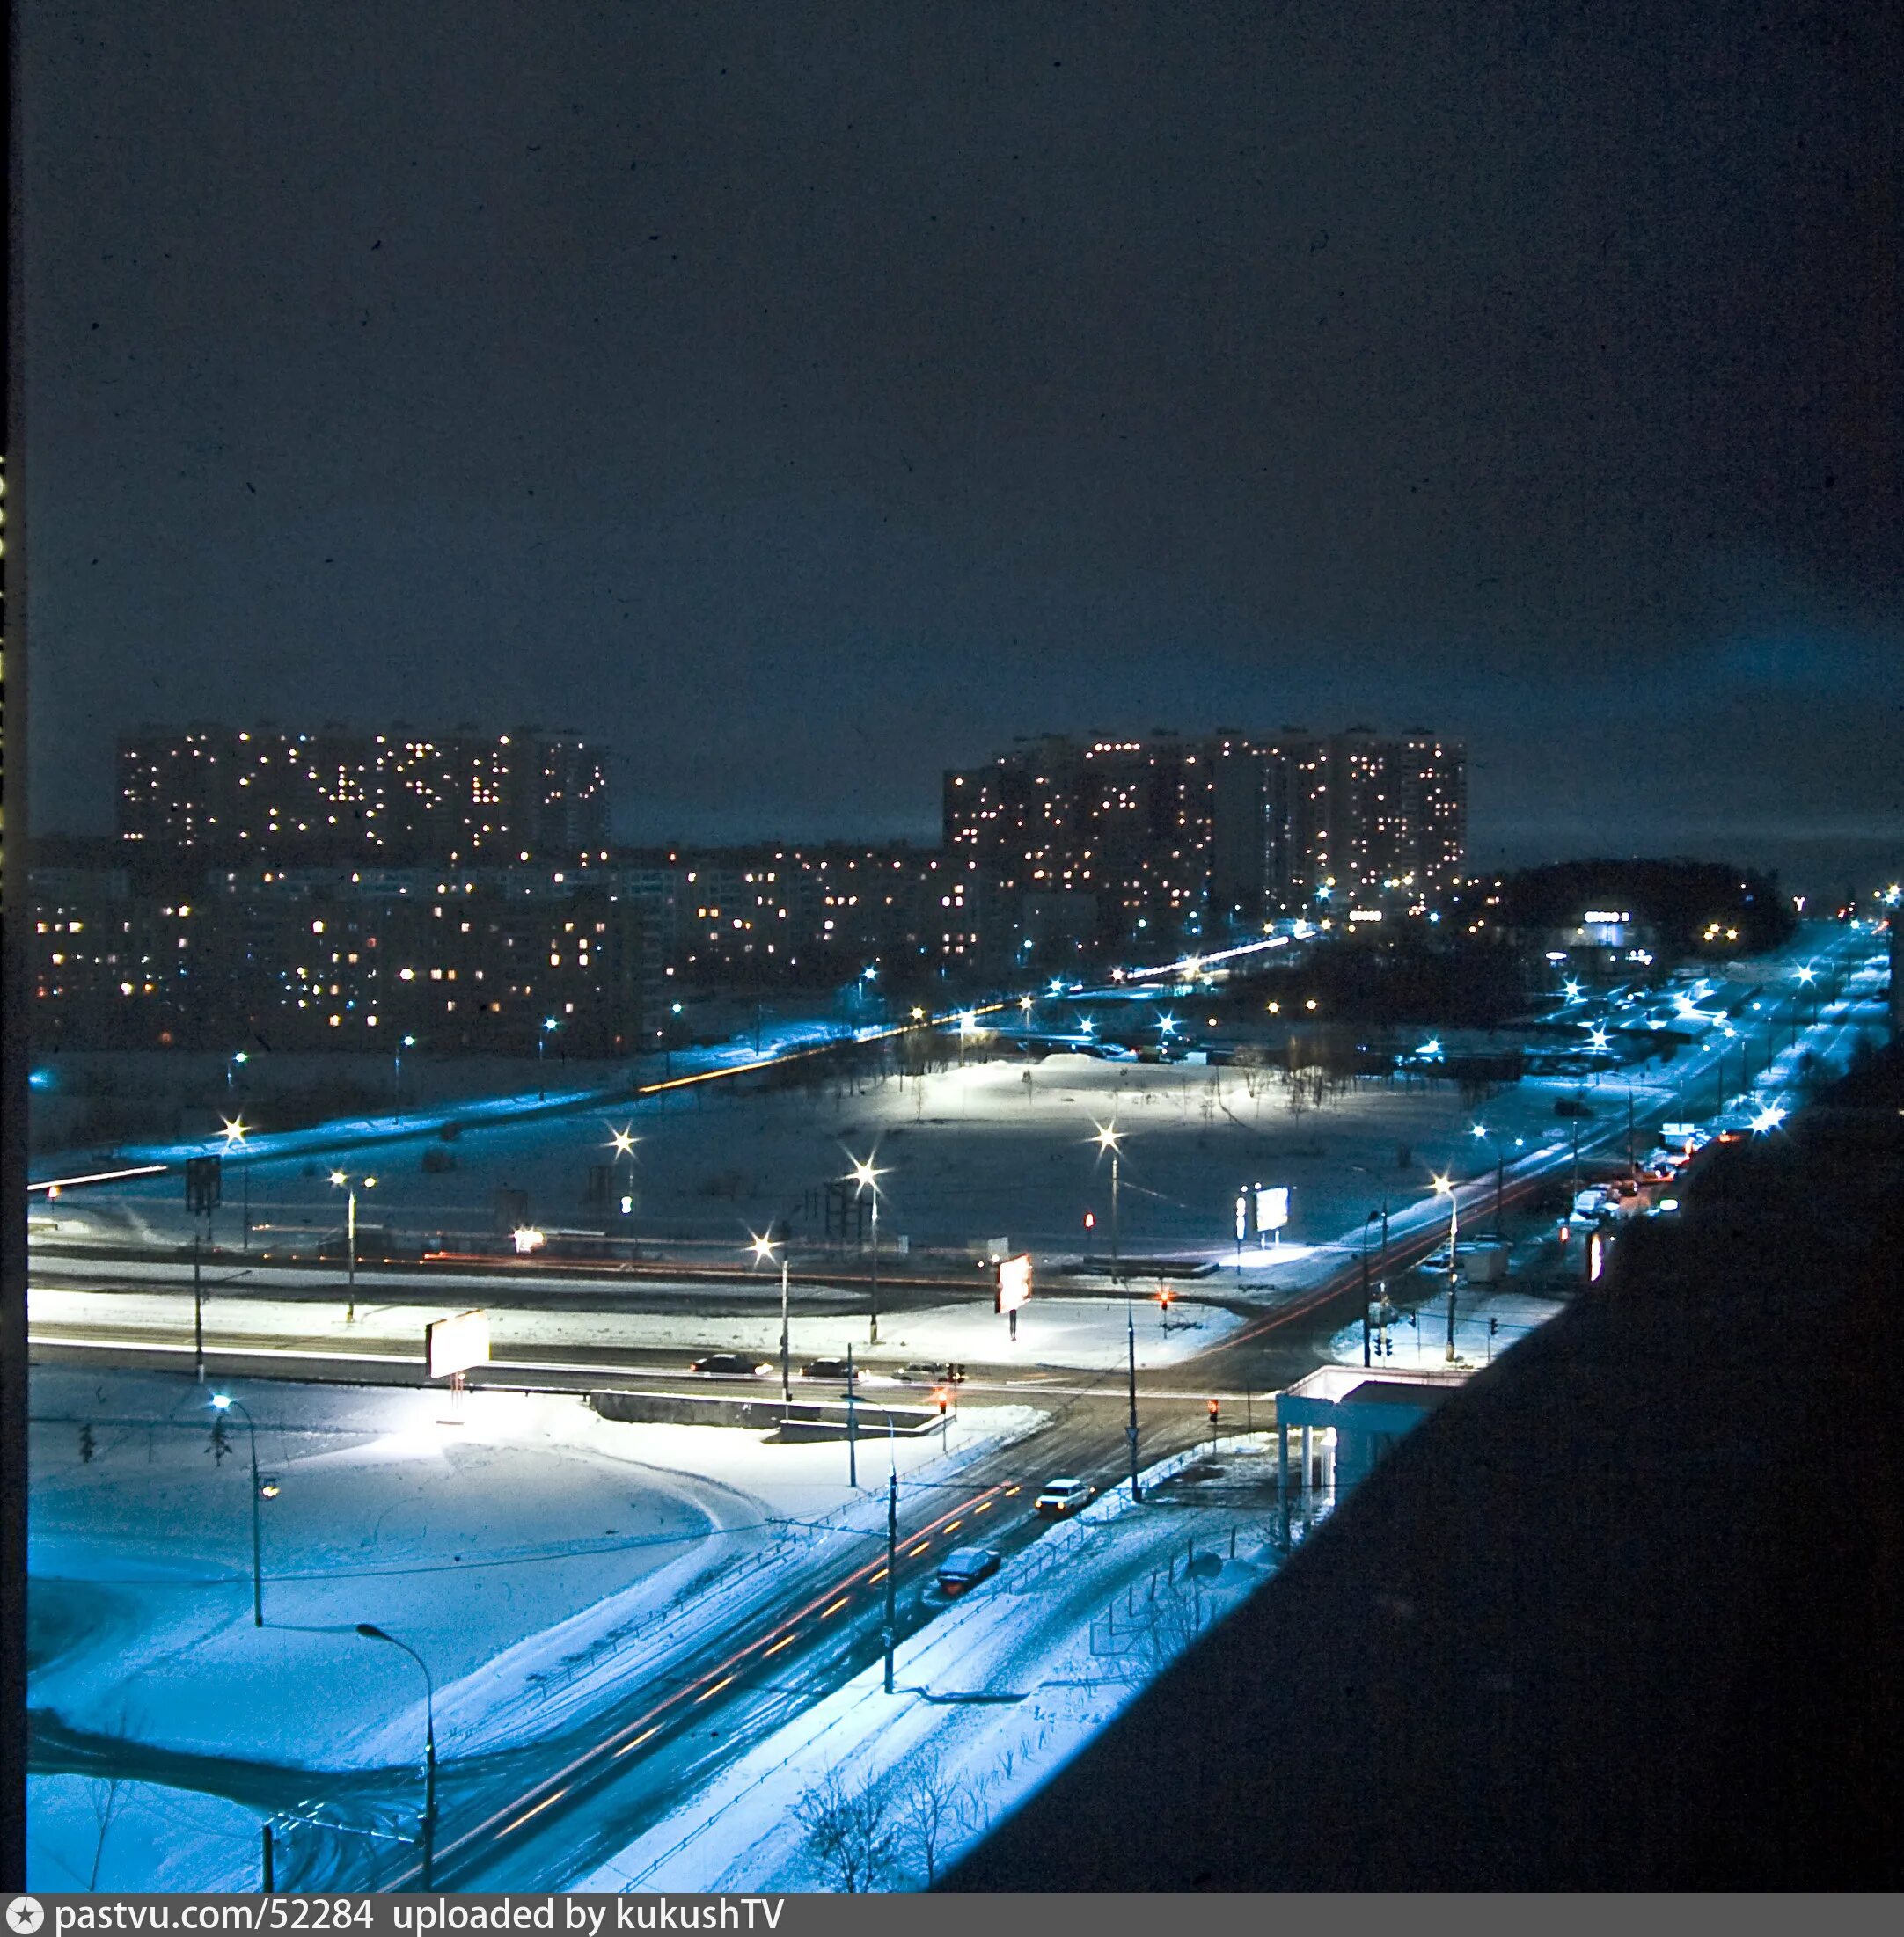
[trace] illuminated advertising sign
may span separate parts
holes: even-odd
[[[490,1360],[490,1323],[486,1311],[477,1310],[431,1322],[426,1327],[425,1341],[428,1378],[435,1378],[449,1377]]]
[[[1290,1192],[1287,1187],[1259,1188],[1256,1191],[1256,1219],[1259,1231],[1278,1231],[1288,1224]]]
[[[1631,919],[1629,911],[1602,910],[1587,910],[1585,914],[1583,919],[1585,925],[1627,925]]]
[[[1354,910],[1350,912],[1348,918],[1351,924],[1380,923],[1383,918],[1382,910]]]
[[[1032,1260],[1028,1253],[1000,1261],[997,1268],[995,1311],[1000,1313],[1012,1313],[1029,1301],[1032,1287]]]

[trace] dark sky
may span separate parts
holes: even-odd
[[[413,0],[306,7],[22,0],[26,440],[35,779],[41,827],[109,825],[111,734],[142,719],[575,725],[614,743],[620,830],[629,837],[934,833],[940,771],[1041,729],[1430,724],[1468,737],[1479,859],[1621,850],[1730,852],[1822,876],[1892,866],[1904,849],[1904,647],[1896,10],[1864,5],[1161,4],[579,4]]]

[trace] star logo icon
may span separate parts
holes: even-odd
[[[4,1913],[7,1928],[18,1937],[31,1937],[40,1930],[46,1919],[45,1909],[38,1900],[29,1896],[20,1896],[13,1898],[8,1904]]]

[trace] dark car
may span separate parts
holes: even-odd
[[[980,1548],[964,1548],[949,1553],[938,1566],[935,1577],[938,1588],[948,1597],[957,1597],[999,1570],[1002,1557],[998,1551]]]
[[[843,1379],[857,1373],[858,1368],[853,1367],[846,1358],[819,1357],[808,1362],[802,1370],[803,1378],[817,1379]]]
[[[736,1352],[720,1352],[705,1356],[692,1362],[689,1370],[697,1374],[755,1378],[764,1376],[773,1369],[768,1363],[756,1361],[751,1355]]]

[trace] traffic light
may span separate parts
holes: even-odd
[[[1499,1323],[1498,1317],[1490,1316],[1489,1321],[1489,1330],[1490,1337],[1498,1334]]]
[[[1167,1314],[1173,1299],[1174,1293],[1168,1286],[1160,1287],[1157,1297],[1163,1312]]]
[[[949,1396],[948,1392],[941,1388],[936,1393],[938,1411],[942,1417],[948,1413]]]
[[[1083,1215],[1083,1225],[1086,1230],[1094,1229],[1095,1223],[1095,1213],[1087,1210]]]
[[[1213,1397],[1207,1400],[1207,1411],[1210,1421],[1213,1424],[1218,1421],[1219,1414],[1219,1400]]]

